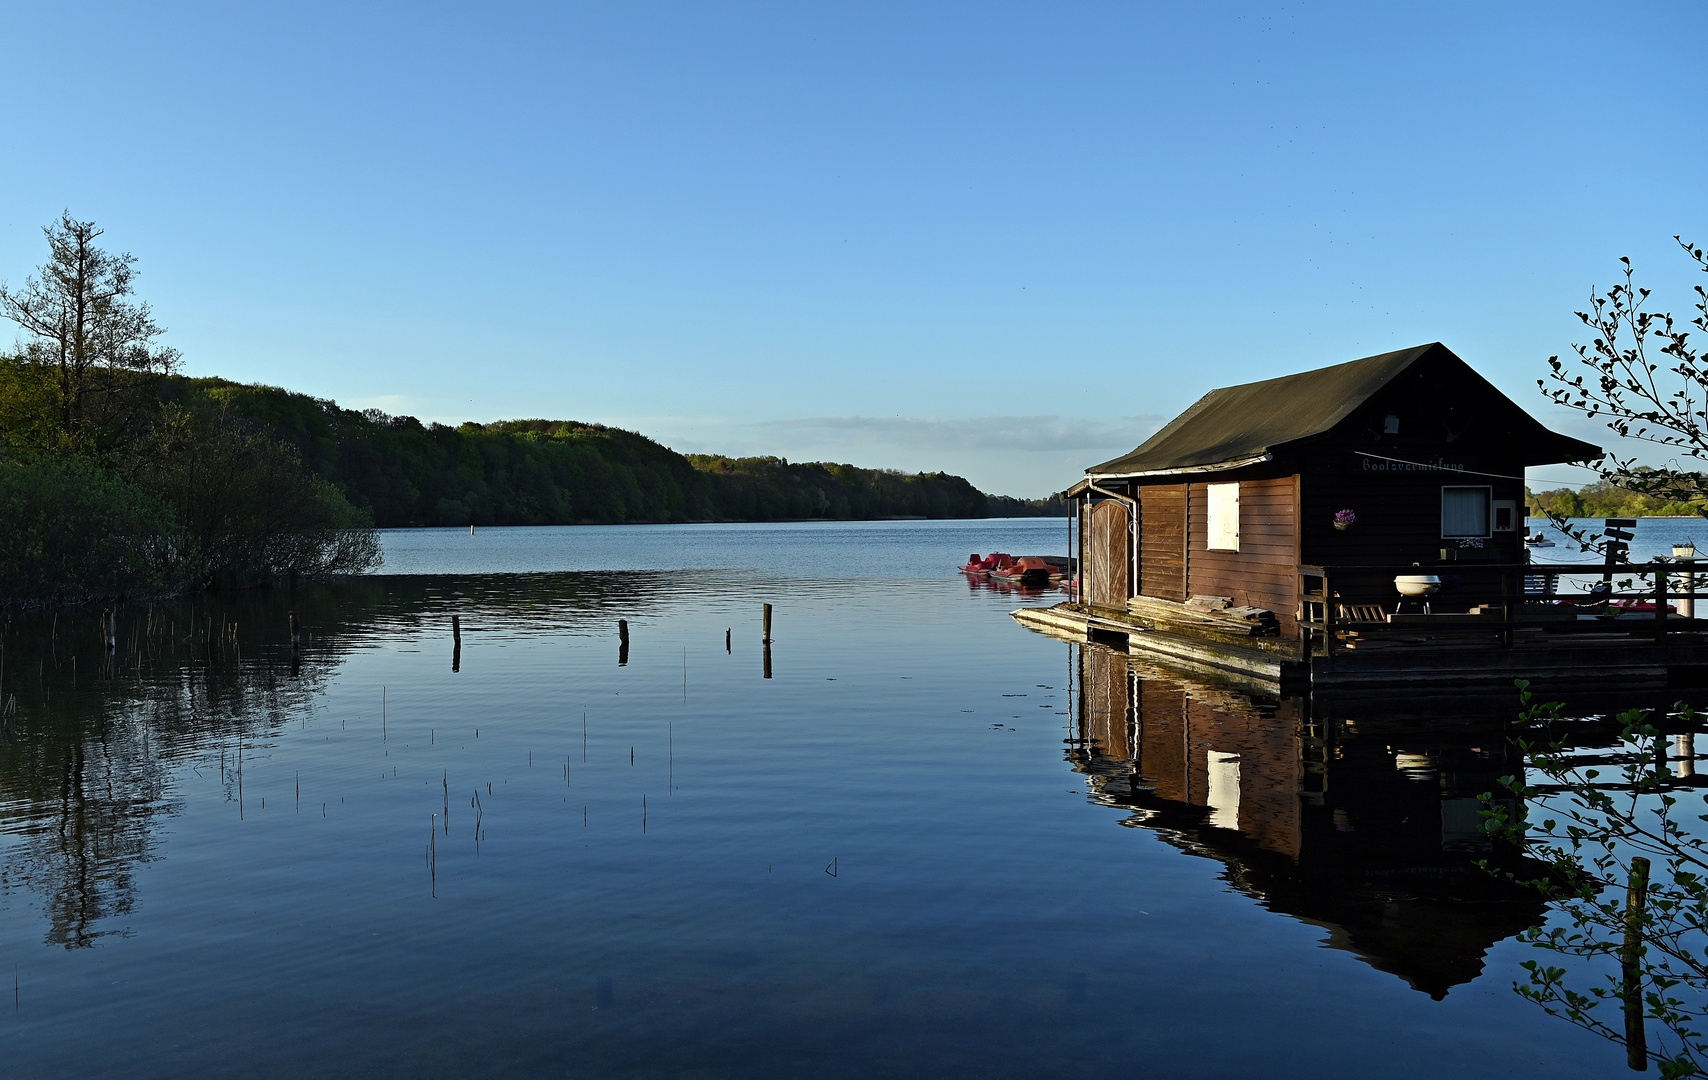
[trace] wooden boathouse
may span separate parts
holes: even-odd
[[[1529,466],[1598,460],[1602,449],[1544,427],[1441,343],[1433,343],[1271,380],[1213,390],[1129,454],[1094,466],[1065,494],[1075,501],[1081,587],[1076,602],[1014,613],[1028,626],[1115,640],[1200,665],[1276,680],[1459,678],[1504,681],[1531,668],[1579,665],[1586,674],[1623,670],[1638,657],[1624,648],[1583,667],[1589,639],[1552,633],[1579,616],[1526,603],[1525,588],[1549,594],[1556,572],[1526,565],[1523,470]],[[1643,628],[1641,662],[1664,676],[1675,667],[1708,664],[1708,648]],[[1403,573],[1429,577],[1431,596],[1407,599],[1397,590]],[[1490,646],[1544,643],[1546,656],[1533,649],[1489,660]],[[1676,618],[1669,629],[1692,629]],[[1611,630],[1592,621],[1585,631]]]

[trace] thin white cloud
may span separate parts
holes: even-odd
[[[1130,449],[1159,428],[1166,418],[1153,415],[1124,417],[1117,423],[1063,418],[1056,415],[1036,416],[994,416],[960,419],[942,419],[935,417],[872,417],[858,416],[818,417],[767,421],[752,425],[758,429],[790,433],[791,441],[841,445],[852,443],[921,449],[1044,451]]]

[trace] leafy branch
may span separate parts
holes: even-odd
[[[1560,702],[1535,703],[1527,682],[1518,682],[1525,708],[1515,743],[1528,761],[1528,773],[1500,778],[1503,795],[1483,793],[1485,832],[1515,845],[1546,865],[1546,872],[1531,877],[1483,863],[1492,872],[1536,890],[1563,916],[1558,926],[1530,928],[1519,940],[1591,964],[1592,971],[1618,961],[1624,971],[1574,977],[1567,968],[1527,961],[1528,983],[1514,983],[1514,990],[1549,1013],[1613,1041],[1626,1042],[1641,1060],[1654,1061],[1663,1077],[1700,1073],[1708,1051],[1701,1028],[1708,1004],[1708,839],[1696,834],[1708,815],[1681,815],[1676,783],[1667,768],[1663,735],[1648,710],[1630,710],[1615,717],[1620,726],[1613,750],[1589,759],[1568,749]],[[1605,1020],[1597,1009],[1610,1001],[1634,1017],[1636,1040]],[[1641,903],[1622,902],[1618,894],[1636,875],[1646,879]],[[1688,729],[1698,716],[1682,702],[1671,719]],[[1644,1030],[1652,1025],[1661,1036],[1650,1046]]]

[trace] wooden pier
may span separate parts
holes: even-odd
[[[1192,671],[1239,679],[1284,693],[1332,689],[1410,688],[1420,690],[1510,688],[1516,678],[1542,686],[1635,689],[1708,687],[1708,619],[1696,619],[1694,563],[1658,562],[1638,565],[1488,564],[1478,567],[1486,587],[1464,590],[1447,611],[1400,615],[1360,601],[1365,587],[1394,573],[1395,566],[1299,567],[1301,590],[1292,622],[1296,634],[1277,634],[1272,623],[1199,605],[1133,597],[1125,610],[1079,603],[1016,610],[1012,616],[1024,626],[1069,640],[1096,642],[1154,656]],[[1636,587],[1562,596],[1554,584],[1561,576],[1613,576]],[[1645,604],[1642,613],[1620,609],[1621,605]]]

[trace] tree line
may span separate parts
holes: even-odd
[[[270,582],[277,577],[359,571],[377,564],[379,551],[371,520],[323,478],[304,468],[294,448],[262,427],[194,401],[175,401],[162,394],[180,364],[179,354],[157,342],[164,330],[134,294],[135,257],[106,251],[96,244],[103,230],[67,215],[45,228],[49,259],[19,287],[0,283],[0,312],[22,331],[15,350],[0,357],[0,555],[0,601],[41,603]]]
[[[369,514],[378,527],[599,524],[657,522],[787,520],[819,518],[849,520],[892,517],[973,518],[990,516],[990,499],[963,478],[943,473],[912,474],[829,463],[791,463],[781,458],[680,454],[636,432],[576,421],[535,419],[451,426],[373,410],[353,411],[330,401],[274,387],[236,384],[225,380],[173,378],[163,387],[162,396],[191,410],[211,409],[263,428],[288,444],[308,469],[332,484],[352,505]]]
[[[178,352],[158,342],[164,331],[135,293],[135,258],[99,248],[100,228],[66,214],[44,229],[50,256],[20,287],[0,283],[0,313],[22,331],[15,349],[0,353],[0,518],[0,603],[37,603],[267,584],[276,580],[369,570],[380,561],[376,528],[416,526],[539,525],[812,519],[973,518],[1065,512],[1059,502],[986,496],[962,477],[760,457],[685,456],[635,432],[575,421],[534,419],[451,426],[364,410],[280,388],[183,376]]]
[[[1677,490],[1669,492],[1654,492],[1639,490],[1603,478],[1578,489],[1562,488],[1538,492],[1526,491],[1527,513],[1531,517],[1588,518],[1668,516],[1679,517],[1702,516],[1704,503]],[[1639,466],[1635,475],[1643,475]]]

